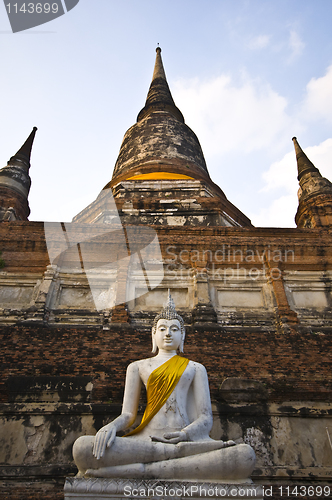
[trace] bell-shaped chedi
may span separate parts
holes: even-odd
[[[211,182],[201,147],[197,138],[193,131],[186,125],[182,114],[175,104],[168,85],[161,57],[161,50],[158,46],[154,72],[144,108],[138,113],[137,122],[126,132],[114,170],[111,185],[115,185],[119,181],[129,179],[139,180],[148,179],[163,179],[192,178],[199,179],[203,178]]]
[[[182,114],[175,104],[168,85],[161,56],[161,50],[158,46],[152,80],[144,107],[138,114],[137,121],[125,134],[115,166],[112,178],[96,200],[72,220],[79,222],[105,222],[113,217],[111,209],[107,209],[107,191],[112,190],[122,221],[132,224],[182,225],[217,225],[243,227],[252,227],[250,220],[228,200],[223,192],[210,178],[202,150],[198,139],[194,132],[186,125]]]
[[[332,227],[332,183],[321,175],[319,171],[302,150],[295,136],[293,139],[296,155],[298,171],[298,178],[300,186],[298,193],[299,204],[295,219],[297,226],[301,228]]]
[[[29,174],[31,153],[33,142],[37,129],[35,126],[25,142],[15,155],[11,157],[6,166],[0,170],[0,221],[23,220],[27,220],[30,213],[28,201],[28,196],[31,184],[31,180]]]

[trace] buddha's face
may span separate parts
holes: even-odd
[[[181,343],[182,337],[181,327],[180,322],[176,319],[168,320],[164,319],[160,319],[157,323],[156,328],[154,335],[156,344],[159,349],[170,351],[177,350]]]

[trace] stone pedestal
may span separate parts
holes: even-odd
[[[242,499],[249,499],[263,500],[263,487],[256,485],[247,483],[235,484],[226,484],[215,482],[179,481],[164,480],[114,479],[91,478],[87,479],[81,478],[67,478],[64,489],[64,500],[97,500],[101,499],[105,500],[124,499],[133,500],[139,498],[143,498],[151,500],[166,500],[170,499],[177,500],[201,500],[205,498],[213,499],[230,498],[237,500]]]

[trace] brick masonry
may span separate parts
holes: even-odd
[[[212,398],[216,400],[220,399],[218,391],[223,380],[227,377],[240,377],[259,380],[268,387],[270,401],[298,400],[331,401],[332,393],[332,375],[331,371],[332,353],[332,336],[327,334],[284,334],[235,331],[224,334],[222,328],[216,327],[212,330],[187,326],[185,349],[185,356],[204,364],[208,371]],[[0,327],[2,376],[1,389],[1,402],[9,402],[16,399],[11,392],[10,380],[14,377],[86,377],[93,382],[94,389],[89,400],[94,403],[103,403],[110,400],[121,405],[126,367],[131,361],[149,356],[151,341],[150,331],[135,330],[129,326],[115,326],[109,330],[98,328],[89,328],[29,326],[18,326]],[[64,401],[71,402],[71,394],[64,394]]]

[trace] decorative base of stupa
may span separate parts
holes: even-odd
[[[248,483],[235,484],[210,481],[207,482],[170,480],[110,479],[96,478],[66,478],[64,490],[64,500],[97,500],[101,499],[105,500],[124,499],[133,500],[139,498],[153,500],[201,500],[205,498],[214,499],[227,498],[231,498],[235,500],[254,498],[257,500],[263,500],[263,490],[261,486]]]

